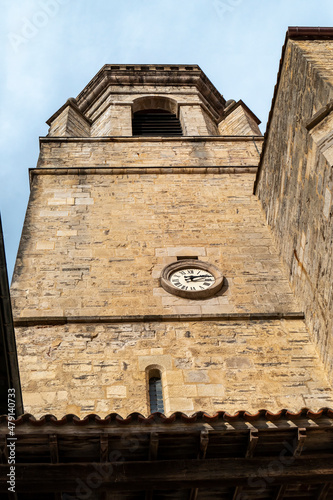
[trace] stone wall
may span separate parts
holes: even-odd
[[[252,138],[240,138],[234,139],[217,137],[204,139],[200,137],[192,138],[136,138],[130,138],[74,139],[65,139],[47,138],[41,139],[41,149],[38,164],[39,168],[51,168],[110,167],[133,166],[138,167],[161,166],[169,167],[178,166],[257,166],[262,142],[262,138],[258,137],[255,143]]]
[[[289,287],[258,201],[252,194],[254,174],[182,174],[78,175],[36,175],[33,180],[31,196],[11,288],[15,316],[99,316],[135,314],[190,314],[261,312],[292,312],[300,310]],[[216,265],[225,274],[228,289],[209,299],[192,301],[168,294],[159,284],[162,267],[177,260],[177,256],[193,256]]]
[[[91,136],[95,137],[112,136],[132,136],[132,112],[130,104],[117,104],[119,105],[110,104],[106,109],[93,123],[91,129]]]
[[[317,344],[331,381],[333,380],[333,291],[332,287],[333,275],[333,245],[332,202],[333,184],[332,167],[333,163],[332,146],[332,112],[325,108],[333,99],[333,42],[328,40],[299,41],[289,40],[286,49],[264,154],[262,162],[257,191],[273,233],[277,247],[282,257],[294,291],[306,313],[306,321]]]
[[[49,136],[60,137],[90,137],[90,121],[83,116],[78,108],[71,103],[67,104],[68,100],[59,113],[52,121],[49,131]]]
[[[260,130],[257,123],[254,118],[242,103],[235,103],[230,112],[223,119],[218,126],[218,131],[220,135],[241,136],[251,135],[252,136],[260,136],[261,134]]]
[[[332,394],[321,363],[302,319],[301,308],[293,294],[259,201],[253,194],[253,183],[262,139],[258,137],[199,137],[215,131],[211,116],[222,116],[224,100],[210,84],[201,90],[164,85],[156,78],[156,86],[140,86],[134,74],[135,88],[112,86],[112,73],[104,92],[95,78],[71,106],[92,121],[93,134],[128,134],[130,127],[129,103],[149,92],[160,97],[181,92],[180,105],[182,124],[191,137],[167,138],[104,137],[78,138],[42,137],[38,168],[31,173],[31,194],[11,288],[19,354],[25,409],[37,415],[75,413],[81,417],[93,412],[103,415],[116,411],[124,416],[136,410],[148,415],[147,369],[157,367],[161,370],[165,413],[226,410],[232,412],[244,409],[254,412],[264,407],[274,412],[284,407],[296,411],[306,405],[315,410],[332,404]],[[225,276],[223,288],[214,296],[204,300],[190,300],[169,294],[161,287],[160,278],[163,267],[183,257],[197,258],[217,266]],[[242,116],[232,123],[234,130],[247,130],[252,125]],[[60,128],[66,126],[62,108],[53,117]]]
[[[81,417],[94,412],[102,416],[118,411],[124,418],[134,410],[149,415],[146,368],[157,365],[161,369],[165,412],[183,411],[189,414],[203,410],[212,414],[219,410],[234,413],[242,409],[252,412],[265,408],[275,413],[284,407],[297,412],[304,406],[316,410],[333,404],[332,390],[329,386],[319,359],[303,321],[187,322],[180,323],[94,324],[16,328],[19,350],[20,370],[24,394],[25,411],[33,414],[37,417],[51,412],[61,419],[65,413],[73,413]]]
[[[147,367],[156,365],[161,369],[166,413],[226,410],[232,412],[242,409],[254,412],[264,407],[274,411],[287,407],[295,411],[306,405],[314,409],[331,405],[331,392],[322,367],[302,320],[269,320],[223,319],[221,315],[255,313],[266,314],[296,312],[299,307],[292,294],[258,201],[252,193],[254,174],[138,174],[44,175],[34,175],[30,200],[12,286],[12,291],[25,409],[36,415],[53,413],[60,417],[67,412],[83,416],[93,412],[104,415],[116,410],[124,416],[134,410],[148,414]],[[193,301],[169,294],[159,285],[162,268],[182,256],[198,257],[219,267],[226,278],[224,289],[211,299]],[[130,321],[133,315],[164,315],[164,322]],[[189,321],[185,315],[197,316],[198,321]],[[105,324],[98,323],[100,317],[109,317]],[[74,317],[86,318],[81,325]],[[56,326],[60,316],[65,324]],[[24,326],[33,318],[34,325]]]

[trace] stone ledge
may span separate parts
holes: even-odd
[[[333,100],[331,100],[327,105],[323,107],[309,119],[305,122],[305,126],[308,131],[309,131],[313,128],[323,120],[330,114],[333,109]]]
[[[70,168],[33,168],[29,169],[30,183],[35,175],[94,175],[98,174],[103,175],[154,174],[256,174],[257,170],[257,166],[240,166],[232,167],[228,166],[222,167],[213,166],[197,167],[178,167],[172,166],[174,167],[111,167],[107,168],[103,167],[87,168],[88,167]]]
[[[84,324],[91,323],[147,323],[157,322],[212,321],[265,321],[286,319],[287,320],[304,320],[304,312],[269,312],[267,313],[235,313],[213,314],[197,314],[153,315],[119,316],[83,316],[77,317],[73,316],[69,317],[49,317],[45,316],[39,317],[23,317],[14,319],[14,327],[24,327],[42,325]]]
[[[45,136],[39,137],[40,144],[46,142],[91,142],[135,142],[133,143],[142,142],[156,142],[160,143],[167,142],[215,142],[213,141],[228,142],[234,141],[239,142],[247,142],[255,140],[262,142],[265,137],[256,135],[250,136],[208,136],[186,136],[168,137],[156,136],[152,137],[142,136],[115,136],[93,137],[51,137]]]

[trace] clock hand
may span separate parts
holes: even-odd
[[[212,276],[206,275],[200,275],[198,276],[194,276],[192,281],[196,281],[208,279],[211,280],[213,279]]]
[[[196,276],[187,276],[184,278],[186,282],[192,281],[190,282],[197,281],[202,281],[206,279],[212,280],[212,277],[208,275],[200,275]]]

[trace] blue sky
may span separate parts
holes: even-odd
[[[0,146],[1,154],[0,177],[0,205],[6,248],[9,276],[13,269],[29,195],[28,168],[35,167],[38,155],[38,137],[47,134],[46,120],[70,97],[77,95],[105,63],[141,64],[198,64],[226,99],[242,99],[262,121],[261,130],[265,129],[287,26],[333,26],[333,3],[329,0],[310,1],[306,0],[140,0],[44,0],[1,0],[0,37],[1,48],[0,77]]]

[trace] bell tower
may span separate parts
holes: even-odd
[[[285,407],[293,411],[306,406],[315,410],[332,403],[332,398],[326,377],[304,322],[304,315],[291,290],[259,202],[252,191],[263,138],[258,127],[259,121],[243,101],[226,101],[198,66],[105,65],[75,99],[70,99],[48,120],[49,134],[41,139],[38,166],[30,171],[31,194],[11,288],[25,410],[37,416],[51,413],[59,417],[71,412],[81,417],[93,413],[103,416],[115,411],[124,416],[135,411],[146,415],[158,411],[169,415],[176,411],[188,413],[204,410],[212,414],[221,409],[232,413],[241,409],[254,412],[266,407],[275,412]],[[311,367],[311,382],[307,374]]]

